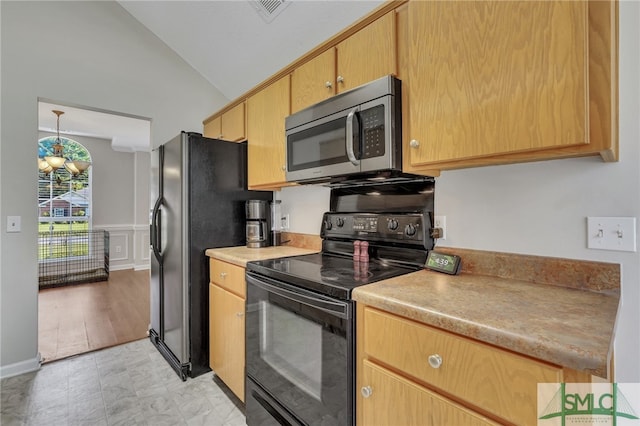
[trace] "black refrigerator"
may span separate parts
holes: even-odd
[[[181,134],[151,152],[151,213],[150,238],[151,242],[150,321],[149,339],[183,380],[209,371],[209,345],[208,260],[205,254],[205,249],[245,245],[245,201],[251,199],[272,200],[272,191],[247,191],[247,144],[208,139],[197,133],[181,132]]]

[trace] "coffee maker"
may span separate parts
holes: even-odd
[[[271,245],[270,237],[271,231],[271,217],[269,205],[269,202],[265,200],[248,200],[246,203],[246,233],[247,247],[254,248],[267,247]]]

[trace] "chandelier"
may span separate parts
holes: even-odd
[[[39,170],[47,174],[64,166],[65,169],[74,176],[81,174],[91,166],[91,162],[78,160],[67,159],[63,153],[63,146],[60,137],[60,116],[65,112],[58,110],[51,110],[57,117],[57,134],[55,144],[51,147],[53,151],[53,155],[46,156],[43,158],[38,158],[38,166]]]

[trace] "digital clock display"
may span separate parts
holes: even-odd
[[[440,253],[435,252],[431,251],[428,255],[427,261],[425,267],[429,269],[442,272],[453,275],[459,273],[460,270],[461,260],[459,256]]]

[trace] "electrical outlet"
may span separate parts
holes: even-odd
[[[116,246],[115,248],[115,252],[117,253],[121,253],[122,249],[122,247],[120,246]]]
[[[635,217],[587,217],[587,247],[591,249],[611,250],[636,252],[636,230]]]
[[[441,230],[441,235],[440,240],[445,240],[446,238],[446,216],[435,216],[434,219],[434,227],[436,228],[440,228]]]
[[[284,232],[285,231],[289,230],[289,225],[290,227],[289,220],[289,214],[284,214],[281,218],[281,228]]]

